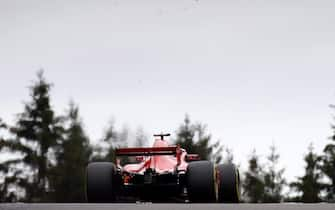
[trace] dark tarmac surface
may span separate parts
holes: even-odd
[[[327,204],[323,203],[317,204],[297,204],[293,203],[287,204],[153,204],[149,203],[129,204],[24,204],[18,203],[20,204],[0,204],[0,210],[108,210],[173,210],[335,210],[335,204]]]

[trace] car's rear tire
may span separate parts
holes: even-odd
[[[196,162],[192,162],[188,164],[186,177],[188,197],[190,202],[201,203],[216,202],[217,198],[217,190],[214,165],[208,161],[198,161]]]
[[[221,203],[238,203],[240,200],[240,180],[239,173],[235,165],[231,164],[222,164],[218,166],[217,167],[218,191],[218,201]]]
[[[93,162],[87,166],[86,189],[86,197],[88,202],[93,203],[106,203],[115,201],[115,189],[114,189],[116,184],[114,179],[116,172],[116,168],[114,164],[109,162]]]

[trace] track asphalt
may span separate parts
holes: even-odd
[[[0,204],[0,210],[335,210],[335,204],[328,204],[324,203],[314,204],[299,204],[295,203],[283,204],[153,204],[149,203],[127,204],[56,204],[52,203],[36,204],[32,204],[17,203],[13,204]]]

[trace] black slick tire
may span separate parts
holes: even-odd
[[[187,189],[189,201],[196,203],[203,203],[216,202],[217,196],[217,190],[215,176],[215,171],[213,163],[206,161],[197,161],[189,163],[187,170],[186,178],[187,184]]]
[[[217,167],[218,191],[218,201],[221,203],[239,203],[240,199],[240,180],[239,173],[235,165],[231,164],[222,164],[218,166]]]
[[[104,203],[115,202],[115,183],[114,179],[116,171],[116,168],[114,164],[109,162],[94,162],[87,165],[86,188],[86,198],[89,203]]]

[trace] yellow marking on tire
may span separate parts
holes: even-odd
[[[213,163],[213,169],[214,183],[215,198],[216,203],[217,201],[218,203],[218,190],[217,175],[217,171],[215,166],[214,165]]]
[[[235,179],[236,185],[235,183],[237,196],[238,200],[239,203],[240,199],[240,191],[239,188],[240,190],[239,185],[239,179],[237,178],[239,178],[238,174],[239,176],[238,169],[235,168]]]

